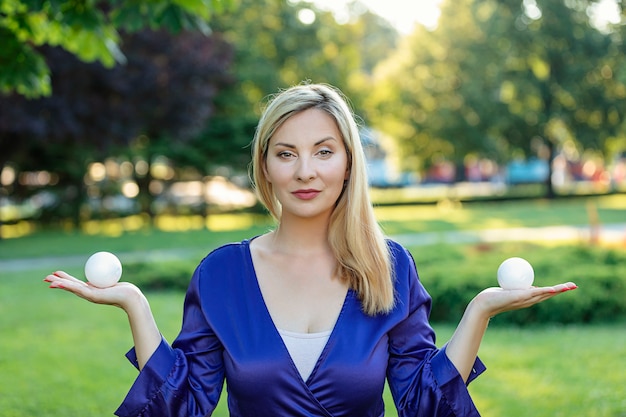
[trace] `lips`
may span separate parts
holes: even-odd
[[[306,190],[299,190],[292,192],[293,195],[298,198],[302,200],[310,200],[316,197],[320,192],[320,191],[312,189],[308,189]]]

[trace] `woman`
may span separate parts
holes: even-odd
[[[135,346],[128,356],[141,372],[116,414],[120,416],[209,416],[218,401],[225,380],[228,388],[228,405],[231,416],[383,416],[382,392],[387,379],[400,416],[479,416],[465,386],[485,369],[476,356],[490,317],[504,311],[527,307],[575,287],[573,283],[514,291],[491,288],[479,293],[469,304],[454,335],[442,349],[436,349],[434,332],[428,322],[431,299],[419,280],[411,254],[395,242],[385,239],[374,217],[368,194],[366,164],[354,117],[340,92],[326,85],[298,85],[276,95],[266,109],[258,125],[253,144],[252,175],[260,200],[277,220],[276,229],[252,239],[219,247],[204,258],[194,273],[185,300],[182,330],[171,346],[161,336],[144,295],[136,286],[124,282],[101,290],[60,271],[46,277],[52,288],[62,288],[93,302],[120,306],[128,315]]]

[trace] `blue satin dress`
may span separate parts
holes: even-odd
[[[322,417],[379,417],[384,415],[383,390],[387,379],[400,417],[433,416],[479,416],[465,384],[443,349],[435,347],[435,335],[428,321],[431,299],[419,280],[413,259],[408,251],[394,241],[389,241],[395,264],[397,303],[392,312],[371,317],[363,313],[356,292],[349,290],[332,333],[312,373],[306,381],[302,379],[267,310],[255,274],[248,240],[220,247],[209,254],[194,272],[185,300],[182,330],[170,347],[164,339],[141,371],[125,399],[116,412],[117,416],[168,416],[187,417],[210,416],[218,401],[226,380],[229,413],[233,417],[317,416]],[[468,383],[486,369],[478,357]],[[137,366],[136,358],[132,349],[127,356]]]

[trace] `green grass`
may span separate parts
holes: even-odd
[[[626,222],[626,194],[600,197],[561,199],[553,201],[543,200],[526,200],[497,202],[480,202],[460,204],[447,204],[416,206],[383,206],[377,208],[377,214],[387,234],[395,234],[415,232],[431,232],[465,230],[476,230],[492,228],[533,227],[560,225],[588,225],[590,220],[590,215],[597,215],[600,222],[605,224]]]
[[[123,356],[132,343],[125,314],[114,307],[93,305],[61,291],[48,289],[42,278],[49,272],[32,263],[29,270],[7,273],[0,270],[0,414],[4,417],[110,416],[124,397],[137,373]],[[601,417],[626,417],[626,335],[624,323],[560,326],[509,327],[497,324],[497,319],[486,334],[480,353],[489,370],[469,387],[480,412],[486,416],[545,417],[572,416]],[[549,204],[542,201],[491,204],[480,203],[452,206],[381,207],[376,210],[388,233],[407,233],[413,231],[464,230],[485,227],[508,227],[565,224],[586,224],[588,220],[588,201],[592,201],[603,223],[624,222],[626,218],[626,195],[591,199],[560,200]],[[173,248],[187,249],[190,257],[200,257],[218,244],[261,233],[272,224],[266,220],[253,227],[206,231],[203,227],[180,231],[147,230],[110,224],[97,226],[105,233],[39,232],[24,237],[0,241],[0,259],[89,254],[97,250],[110,250],[116,252]],[[180,326],[183,296],[182,292],[150,292],[148,296],[162,332],[170,341],[176,336]],[[428,262],[436,257],[439,264],[453,263],[455,251],[441,247],[440,252],[430,248],[416,254],[418,266],[428,276]],[[435,324],[439,346],[454,332],[451,324]],[[228,416],[223,399],[214,417]],[[80,276],[82,266],[73,265],[63,269]],[[390,397],[386,393],[388,416],[395,416]],[[495,259],[493,251],[488,253],[489,259]]]
[[[101,221],[97,231],[91,232],[84,232],[73,230],[62,231],[56,230],[43,230],[17,238],[0,240],[0,259],[16,259],[34,257],[44,257],[65,255],[90,254],[99,250],[107,250],[121,252],[175,248],[187,248],[195,253],[205,253],[218,244],[240,239],[245,236],[249,236],[262,233],[268,229],[272,223],[268,218],[242,215],[240,219],[241,224],[234,224],[226,230],[209,230],[195,222],[190,222],[188,218],[181,217],[177,222],[180,230],[164,230],[155,228],[133,227],[125,227],[125,219],[120,219]],[[256,222],[255,226],[249,223]]]
[[[230,215],[216,215],[212,217],[212,227],[209,231],[199,219],[182,217],[177,220],[163,221],[163,229],[149,229],[141,226],[140,221],[135,218],[93,222],[86,226],[87,233],[72,231],[40,231],[17,238],[0,240],[0,259],[13,259],[62,255],[90,254],[98,250],[115,250],[121,252],[152,249],[187,248],[194,253],[204,253],[216,244],[230,241],[262,233],[272,226],[272,221],[264,216],[243,214],[238,216]],[[595,210],[602,224],[626,222],[626,194],[600,197],[562,199],[551,202],[544,200],[529,200],[494,203],[470,203],[462,205],[446,205],[386,206],[376,208],[376,213],[387,234],[397,234],[514,227],[548,226],[569,224],[576,225],[585,225],[589,223],[589,209]]]
[[[122,400],[136,375],[136,371],[123,356],[132,343],[124,312],[113,307],[93,305],[61,291],[48,289],[41,280],[46,271],[34,270],[1,277],[0,282],[0,408],[3,417],[110,416]],[[549,417],[562,416],[623,417],[626,413],[626,336],[621,324],[607,325],[521,328],[491,326],[479,354],[488,367],[487,372],[470,385],[470,392],[484,416]],[[180,325],[183,293],[165,292],[148,294],[157,320],[164,335],[171,341],[176,335]],[[453,325],[437,323],[438,345],[443,344],[453,332]],[[228,416],[223,400],[214,416],[223,417]],[[387,393],[388,416],[396,415]]]
[[[622,325],[611,325],[514,328],[489,328],[480,353],[488,368],[486,373],[469,386],[478,407],[485,416],[502,416],[565,417],[574,416],[597,417],[621,417],[626,416],[626,333]]]

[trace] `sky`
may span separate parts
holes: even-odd
[[[436,26],[439,15],[439,5],[442,0],[362,0],[368,7],[373,12],[385,18],[402,33],[410,33],[417,23],[421,23],[427,27],[433,28]],[[342,9],[349,0],[313,0],[321,8],[334,11],[340,15]]]
[[[437,24],[439,16],[439,5],[442,0],[415,0],[411,1],[403,0],[363,0],[364,3],[375,13],[385,18],[397,28],[400,32],[407,33],[411,32],[415,24],[419,23],[430,28],[434,28]]]
[[[385,18],[402,33],[406,34],[411,33],[416,24],[421,24],[430,29],[436,28],[440,12],[439,7],[443,0],[361,0],[372,11]],[[615,23],[619,22],[619,12],[614,0],[600,0],[591,11],[593,22],[600,28],[607,22]],[[321,8],[334,11],[339,18],[341,18],[341,11],[350,0],[307,0],[313,2]],[[535,4],[535,0],[524,0],[524,4],[532,11]]]

